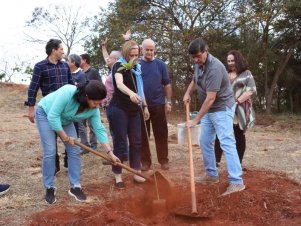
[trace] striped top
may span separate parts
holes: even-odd
[[[252,94],[249,99],[248,99],[242,103],[237,106],[235,114],[238,119],[238,123],[240,127],[240,129],[245,131],[246,129],[251,127],[254,126],[255,122],[255,113],[253,108],[252,103],[251,97],[257,93],[256,86],[254,78],[252,74],[249,70],[246,70],[238,75],[232,82],[232,86],[235,98],[235,99],[239,98],[242,94],[246,92],[250,92]]]

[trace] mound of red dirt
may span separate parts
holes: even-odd
[[[196,185],[196,191],[198,215],[195,218],[191,213],[191,199],[190,186],[188,181],[182,182],[178,185],[173,187],[171,191],[167,194],[159,193],[161,200],[167,200],[166,209],[159,212],[154,209],[154,202],[157,198],[153,185],[148,184],[138,185],[134,184],[127,179],[126,184],[128,185],[125,190],[120,191],[110,190],[111,186],[104,184],[91,184],[87,186],[85,190],[87,195],[96,197],[100,200],[107,200],[103,203],[99,202],[80,204],[55,204],[44,211],[36,213],[28,219],[29,225],[123,225],[173,225],[175,226],[186,225],[300,225],[301,219],[301,186],[298,184],[288,179],[284,175],[263,171],[247,171],[244,175],[244,179],[247,186],[246,190],[223,197],[220,196],[227,186],[226,175],[222,174],[220,183],[216,185]],[[110,198],[111,192],[119,192],[118,198],[114,199]]]

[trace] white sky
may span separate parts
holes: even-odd
[[[109,0],[91,0],[87,1],[77,0],[8,0],[0,2],[2,3],[0,10],[0,27],[1,31],[0,40],[0,49],[1,53],[0,60],[0,70],[2,69],[4,60],[10,60],[8,59],[18,58],[25,61],[29,59],[35,61],[33,64],[42,59],[46,56],[45,51],[45,46],[41,45],[33,44],[25,41],[24,36],[24,27],[27,20],[31,19],[31,15],[35,7],[46,7],[50,5],[60,4],[71,5],[75,7],[81,5],[82,5],[87,13],[87,16],[93,15],[99,11],[99,7],[107,7]]]

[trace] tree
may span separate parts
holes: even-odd
[[[287,38],[287,34],[293,31],[294,27],[288,25],[288,20],[285,26],[279,26],[280,23],[283,23],[283,19],[290,17],[287,13],[286,8],[291,6],[291,2],[280,0],[259,0],[255,1],[249,1],[249,5],[247,6],[251,15],[249,18],[259,24],[258,30],[260,34],[259,45],[256,49],[258,49],[258,55],[262,65],[264,81],[264,91],[266,111],[269,115],[272,111],[273,101],[273,96],[277,86],[280,76],[284,76],[284,72],[287,65],[294,52],[295,47],[300,44],[300,39],[297,38],[289,39],[293,37]],[[297,22],[294,19],[292,23]],[[295,31],[293,35],[296,35]],[[300,2],[299,7],[300,9]]]
[[[258,96],[255,102],[256,106],[262,107],[269,114],[274,109],[282,107],[288,102],[298,106],[300,99],[296,97],[297,93],[295,86],[291,86],[300,76],[293,62],[297,62],[299,67],[301,63],[299,51],[300,50],[301,2],[297,0],[286,1],[282,0],[219,0],[215,1],[201,0],[139,0],[135,1],[127,0],[117,0],[112,3],[107,11],[101,12],[99,17],[95,18],[96,24],[93,30],[99,34],[85,43],[91,54],[95,56],[95,63],[104,64],[99,48],[99,42],[106,37],[110,38],[109,49],[119,49],[122,43],[121,34],[130,28],[134,35],[134,39],[140,43],[144,39],[150,37],[156,42],[156,55],[167,62],[174,92],[173,101],[181,108],[183,93],[191,79],[193,72],[193,66],[187,51],[187,47],[190,41],[197,37],[202,37],[207,41],[211,53],[225,63],[227,52],[232,49],[237,49],[245,56],[249,63],[251,71],[255,78],[258,92]],[[287,92],[290,87],[294,87],[295,92]],[[199,107],[195,98],[195,108]]]
[[[1,60],[0,71],[0,80],[6,82],[12,82],[12,80],[25,81],[29,79],[32,73],[32,69],[29,62],[23,61],[22,61],[18,58],[14,57],[16,58],[11,58],[10,60],[4,59]]]
[[[50,5],[48,8],[38,7],[34,9],[32,15],[31,19],[26,22],[26,26],[28,30],[26,36],[28,41],[38,43],[45,44],[49,39],[51,37],[60,39],[67,48],[66,55],[68,56],[72,48],[77,45],[82,44],[89,36],[89,18],[82,15],[83,8],[80,6],[75,9],[71,6],[55,5]]]
[[[113,49],[120,48],[122,41],[121,34],[130,28],[134,35],[134,39],[140,44],[144,38],[151,37],[156,42],[156,52],[157,56],[165,60],[168,66],[173,88],[174,100],[181,108],[182,98],[185,88],[191,80],[192,71],[192,63],[187,51],[187,46],[192,39],[203,35],[213,42],[208,45],[214,43],[217,49],[224,44],[224,42],[218,47],[214,41],[222,41],[220,34],[225,30],[229,30],[228,35],[235,30],[235,24],[231,23],[234,17],[227,17],[227,12],[230,6],[233,1],[205,1],[193,0],[189,1],[181,0],[148,1],[142,0],[135,1],[125,0],[118,0],[116,3],[111,5],[105,15],[100,12],[101,17],[94,30],[99,32],[99,37],[95,37],[89,42],[92,52],[95,44],[99,42],[101,38],[108,37],[111,39],[109,49]],[[95,54],[100,54],[99,49]]]

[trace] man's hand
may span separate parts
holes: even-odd
[[[190,103],[191,99],[191,97],[187,91],[184,95],[183,100],[184,104],[189,103]]]
[[[167,113],[171,112],[172,106],[170,102],[166,102],[165,107],[165,109]]]
[[[148,120],[150,116],[150,114],[147,107],[143,107],[145,108],[143,110],[144,120]]]
[[[188,120],[190,121],[186,122],[186,126],[188,127],[192,127],[195,126],[199,123],[199,119],[198,121],[196,118],[192,120]]]
[[[106,46],[108,41],[108,38],[106,36],[105,40],[101,40],[101,46]]]
[[[127,41],[131,39],[131,33],[130,29],[128,30],[127,30],[126,34],[122,34],[123,37],[125,41]]]
[[[29,106],[28,117],[30,121],[30,122],[35,123],[35,119],[34,110],[35,112],[34,106]]]

